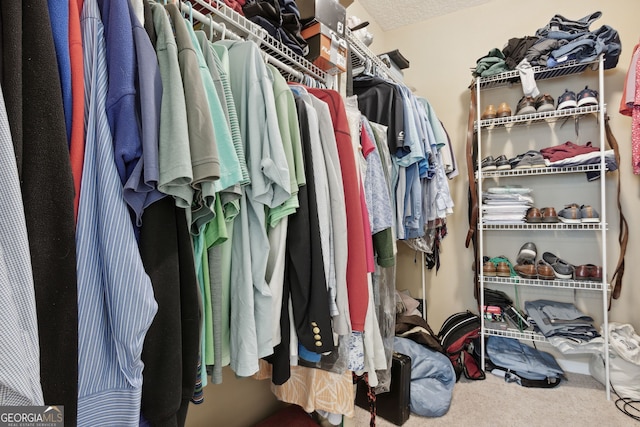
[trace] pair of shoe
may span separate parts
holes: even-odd
[[[507,117],[512,115],[511,109],[506,102],[502,102],[496,110],[495,106],[492,104],[490,104],[486,107],[481,116],[481,120],[485,120],[499,118]]]
[[[528,96],[523,96],[520,100],[517,105],[516,111],[516,115],[520,115],[538,113],[546,112],[555,110],[554,100],[552,96],[545,93],[546,94],[541,94],[535,98]]]
[[[487,156],[482,160],[481,165],[483,171],[504,170],[511,169],[511,165],[505,155],[501,155],[494,159],[492,156]]]
[[[527,223],[555,223],[559,222],[559,219],[555,209],[552,207],[545,207],[541,209],[541,210],[535,207],[531,207],[526,211],[525,219]]]
[[[602,267],[591,264],[576,266],[574,272],[574,279],[579,280],[602,281]]]
[[[571,224],[590,223],[599,223],[600,219],[599,214],[596,209],[589,205],[580,205],[573,203],[568,205],[557,214],[560,221]]]
[[[484,261],[483,266],[483,275],[489,277],[510,277],[515,274],[511,263],[504,255],[499,257],[495,257]]]
[[[540,152],[534,150],[530,150],[525,153],[520,154],[513,158],[509,160],[512,169],[520,169],[541,168],[547,166],[544,158]]]
[[[555,280],[555,276],[553,268],[541,259],[534,263],[529,263],[517,264],[514,268],[517,274],[522,277],[530,279]]]
[[[598,92],[585,86],[585,88],[576,95],[575,92],[565,89],[565,92],[559,96],[557,104],[557,110],[561,110],[569,108],[574,108],[598,104]]]

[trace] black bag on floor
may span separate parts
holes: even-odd
[[[453,314],[446,319],[441,328],[438,334],[438,338],[446,354],[453,364],[456,374],[456,379],[459,380],[463,372],[467,379],[477,380],[485,379],[485,374],[481,367],[473,356],[473,341],[480,336],[481,321],[480,317],[468,311]]]
[[[394,351],[392,361],[390,391],[376,395],[373,389],[369,387],[365,381],[358,381],[357,387],[356,402],[358,406],[369,410],[379,416],[399,426],[403,425],[408,419],[410,414],[411,359],[409,356],[395,352]]]

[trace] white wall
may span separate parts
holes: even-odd
[[[619,0],[605,2],[594,0],[543,0],[525,3],[509,0],[495,0],[486,4],[384,33],[358,1],[348,8],[348,15],[354,15],[373,23],[368,28],[374,35],[373,52],[380,53],[398,48],[412,65],[405,72],[405,81],[408,86],[416,88],[416,93],[430,101],[450,135],[462,173],[450,183],[455,205],[454,214],[448,218],[448,235],[443,242],[441,257],[442,265],[438,273],[427,271],[428,322],[436,331],[447,316],[458,311],[477,307],[473,294],[472,250],[463,247],[468,228],[467,211],[467,178],[464,152],[466,139],[469,98],[468,86],[472,81],[471,69],[478,58],[484,56],[492,47],[503,48],[509,38],[531,35],[557,13],[571,19],[577,19],[599,10],[604,14],[592,25],[593,29],[606,24],[618,30],[622,43],[622,53],[616,68],[605,72],[605,100],[611,120],[611,127],[620,145],[623,210],[629,223],[630,235],[626,258],[626,267],[621,298],[612,302],[609,317],[611,321],[630,323],[640,331],[640,288],[635,283],[640,273],[638,232],[640,216],[636,214],[640,208],[639,190],[640,180],[631,173],[631,119],[618,113],[623,83],[631,58],[632,51],[640,36],[638,21],[640,14],[640,2]],[[402,245],[398,262],[398,288],[411,288],[414,295],[419,295],[420,283],[419,255],[417,264],[414,253]],[[617,230],[618,224],[615,206],[615,173],[607,177],[609,234],[607,244],[609,272],[613,270],[618,258]],[[565,203],[573,202],[573,198],[590,197],[585,193],[569,193]],[[507,255],[514,261],[517,249],[510,245]],[[555,251],[554,242],[547,243],[540,250]],[[583,87],[574,87],[575,83],[569,88],[578,91]],[[509,101],[514,109],[516,100]],[[560,93],[552,92],[555,99]],[[570,254],[567,246],[563,253]],[[556,208],[562,207],[558,201]]]

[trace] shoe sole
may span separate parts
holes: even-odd
[[[527,223],[541,223],[542,221],[542,219],[540,218],[535,218],[533,219],[525,219]]]
[[[483,166],[482,169],[484,171],[490,171],[495,170],[497,169],[495,165],[491,165],[493,166]]]
[[[596,105],[598,104],[598,100],[596,98],[592,97],[587,97],[582,99],[581,99],[577,102],[577,106],[579,107],[591,105]]]
[[[577,108],[578,105],[577,102],[572,100],[573,101],[567,101],[563,102],[558,105],[557,110],[560,110],[570,108]]]
[[[510,170],[511,168],[511,167],[508,163],[507,165],[503,165],[497,166],[497,170]]]
[[[588,219],[582,218],[581,221],[583,223],[599,223],[600,221],[600,219],[598,218],[586,218]]]
[[[537,112],[540,113],[546,112],[555,111],[555,106],[551,104],[541,105],[537,110]]]
[[[542,222],[547,223],[557,223],[559,222],[559,218],[555,217],[550,217],[544,218],[543,216],[542,221]]]
[[[523,108],[523,109],[516,112],[516,115],[521,115],[537,113],[535,107],[531,106],[530,106]]]
[[[554,274],[556,278],[563,279],[572,279],[573,275],[571,274],[563,274],[558,272],[554,270]]]
[[[559,220],[564,223],[575,224],[579,224],[582,222],[581,219],[569,219],[561,217],[559,217]]]

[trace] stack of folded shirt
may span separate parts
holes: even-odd
[[[533,206],[533,199],[530,195],[532,190],[529,188],[511,186],[490,187],[483,194],[483,203],[482,207],[483,215],[483,223],[488,224],[505,224],[524,223],[526,214],[529,207]]]
[[[571,338],[575,340],[588,341],[600,335],[592,324],[593,320],[591,317],[583,313],[573,303],[564,303],[546,300],[537,300],[535,301],[525,302],[525,311],[527,312],[528,318],[538,331],[548,338],[549,337],[557,336]]]
[[[600,148],[592,146],[591,141],[583,145],[579,145],[569,141],[562,144],[541,149],[540,152],[549,162],[548,167],[562,167],[566,168],[570,167],[594,164],[600,164]],[[604,153],[606,168],[609,171],[614,171],[618,169],[613,150],[606,150]],[[597,171],[586,171],[588,181],[592,181],[599,178],[601,172]]]

